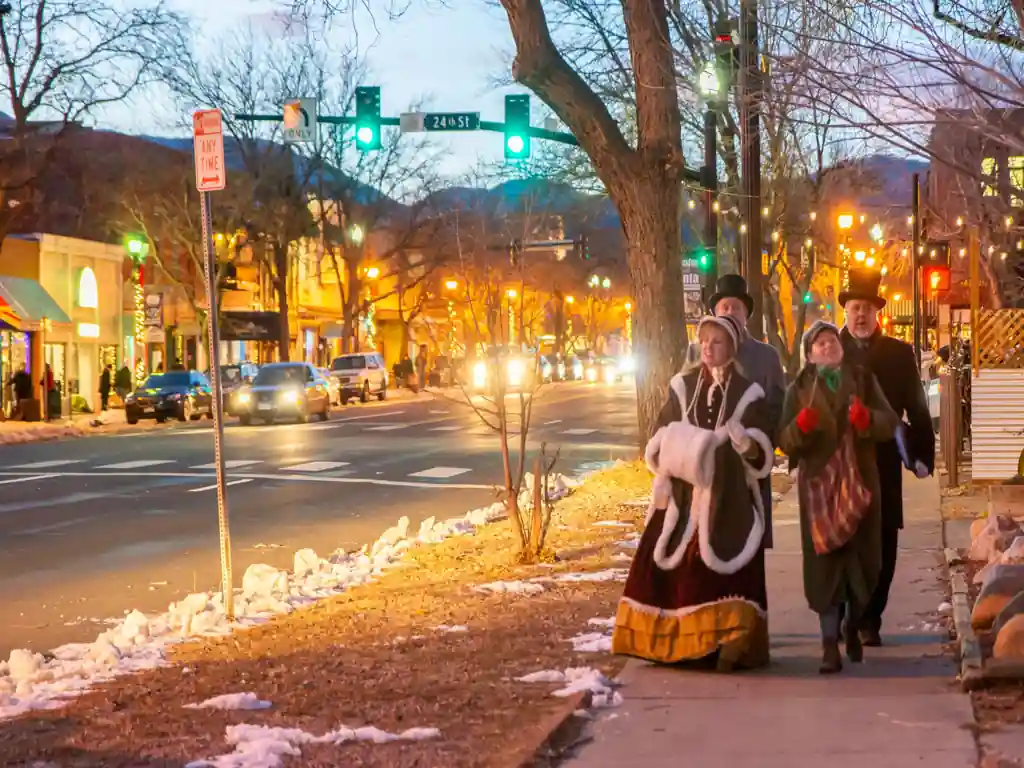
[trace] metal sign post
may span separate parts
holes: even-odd
[[[221,565],[221,584],[225,613],[229,620],[233,620],[233,588],[229,520],[225,483],[225,467],[223,453],[223,402],[220,376],[218,306],[216,284],[218,272],[213,241],[210,189],[223,189],[226,184],[226,172],[224,166],[222,123],[219,110],[205,110],[194,114],[194,134],[197,188],[200,192],[206,292],[208,303],[208,355],[213,395],[214,442]]]

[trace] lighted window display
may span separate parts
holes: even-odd
[[[1011,205],[1014,207],[1024,207],[1024,156],[1012,156],[1008,158],[1008,165],[1009,179],[1011,190]]]
[[[99,325],[92,323],[79,323],[77,328],[79,336],[83,338],[98,338],[100,334],[100,329]]]
[[[997,178],[998,174],[998,167],[994,158],[989,157],[982,160],[981,168],[982,174],[985,178],[981,182],[983,196],[997,196],[997,192],[998,182]]]
[[[98,287],[95,275],[91,268],[86,267],[81,270],[79,281],[78,296],[78,306],[81,308],[87,308],[96,309],[98,306]]]

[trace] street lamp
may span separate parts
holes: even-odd
[[[380,276],[380,271],[378,267],[370,267],[365,270],[366,277],[371,280],[375,280]]]
[[[447,290],[453,291],[457,289],[458,285],[457,281],[452,279],[445,282],[445,286]]]
[[[840,214],[838,217],[838,227],[842,230],[847,230],[852,228],[854,222],[854,218],[853,214]]]
[[[883,238],[883,231],[881,226],[879,223],[875,223],[871,229],[870,234],[873,240],[877,242],[881,242]]]
[[[630,312],[632,308],[631,302],[626,302],[625,305],[625,311]]]
[[[591,287],[595,287],[599,285],[601,279],[596,275],[592,275],[589,281],[589,284]]]
[[[607,277],[603,279],[602,283],[602,287],[605,289],[610,289],[611,285],[611,280]]]
[[[574,296],[570,295],[565,297],[565,303],[570,304],[574,304],[575,300]]]
[[[709,60],[705,65],[698,78],[698,85],[701,92],[704,96],[710,100],[717,99],[720,95],[720,83],[717,72],[715,62]]]
[[[362,228],[358,225],[353,225],[349,231],[349,236],[351,241],[356,244],[362,243],[365,234]]]
[[[512,288],[511,288],[507,290],[507,294],[508,298],[512,299],[516,298],[517,294],[517,293],[516,289]]]

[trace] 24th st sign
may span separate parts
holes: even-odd
[[[197,189],[201,192],[221,191],[226,188],[226,171],[224,157],[223,125],[220,109],[200,110],[193,114],[194,153]]]

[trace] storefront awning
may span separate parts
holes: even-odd
[[[0,276],[0,322],[6,322],[19,330],[35,330],[44,319],[56,323],[70,323],[71,320],[39,282],[31,279],[6,276]]]

